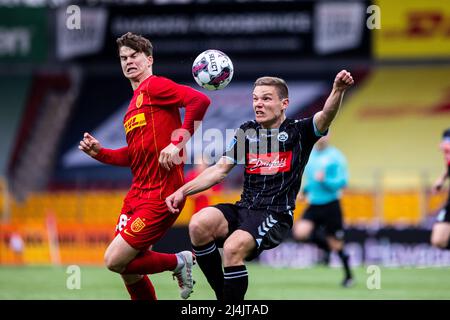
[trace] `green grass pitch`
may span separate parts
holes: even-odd
[[[282,268],[272,268],[254,263],[248,265],[249,277],[249,288],[246,295],[247,300],[284,300],[333,299],[441,299],[450,300],[450,268],[381,268],[381,289],[368,290],[366,282],[369,275],[364,267],[359,267],[354,270],[356,281],[355,286],[351,288],[341,288],[339,284],[342,278],[342,270],[338,268],[315,267],[304,269]],[[17,300],[21,299],[42,300],[91,300],[130,299],[124,287],[119,276],[100,266],[81,266],[80,289],[69,290],[66,285],[67,280],[70,274],[66,273],[68,267],[42,266],[0,266],[0,300]],[[155,286],[158,299],[163,300],[179,300],[177,282],[173,280],[170,271],[150,276]],[[213,300],[214,295],[197,265],[194,269],[195,288],[190,300]]]

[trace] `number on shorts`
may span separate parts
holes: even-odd
[[[127,215],[125,214],[121,214],[119,218],[119,221],[116,227],[116,230],[120,231],[118,232],[122,231],[123,228],[127,225],[128,219]]]

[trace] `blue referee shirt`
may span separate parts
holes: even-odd
[[[341,194],[341,189],[347,186],[348,180],[348,171],[347,162],[343,154],[337,149],[331,146],[328,146],[324,149],[319,151],[315,147],[312,151],[304,173],[305,183],[303,192],[305,193],[309,203],[315,205],[320,205],[329,203],[340,198]],[[316,180],[316,174],[321,171],[324,173],[324,178],[321,182]]]

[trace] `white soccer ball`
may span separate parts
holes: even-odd
[[[211,49],[205,51],[198,55],[193,64],[192,71],[193,76],[198,85],[208,90],[219,90],[224,88],[229,84],[232,79],[234,71],[233,65],[231,59],[224,53],[218,50]]]

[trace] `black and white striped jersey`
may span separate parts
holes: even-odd
[[[447,201],[447,206],[450,207],[450,189],[449,187]],[[450,181],[450,163],[448,163],[447,168],[447,172],[448,178]]]
[[[313,117],[300,120],[286,119],[278,129],[264,129],[255,121],[249,121],[241,125],[225,152],[224,156],[230,159],[236,164],[245,164],[243,192],[240,199],[235,205],[252,209],[261,209],[282,212],[294,210],[296,198],[301,186],[301,180],[303,172],[314,144],[321,136],[314,126]]]

